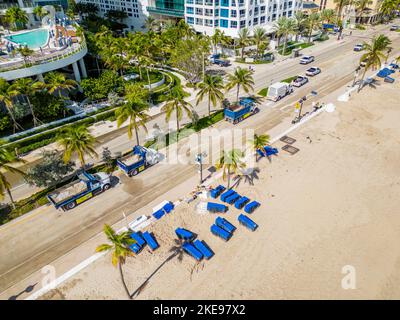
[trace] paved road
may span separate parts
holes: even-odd
[[[169,164],[158,164],[134,178],[128,178],[123,175],[117,175],[115,179],[120,181],[114,188],[66,213],[60,212],[49,206],[42,207],[0,228],[0,292],[23,279],[33,272],[64,254],[90,238],[101,230],[104,223],[113,224],[120,220],[122,212],[131,213],[142,207],[153,199],[192,177],[198,173],[195,165]],[[293,109],[289,105],[313,89],[318,91],[320,98],[341,87],[353,79],[353,71],[361,54],[352,53],[352,46],[360,40],[355,38],[342,44],[333,46],[327,51],[317,54],[315,65],[322,68],[322,74],[312,79],[309,84],[298,90],[291,96],[276,104],[264,103],[259,114],[239,124],[234,128],[252,128],[258,132],[266,132],[277,126],[286,118],[293,115]],[[274,81],[304,72],[305,67],[299,65],[297,60],[290,60],[276,65],[257,66],[255,77],[257,90],[263,88],[274,78]],[[124,135],[119,135],[104,143],[114,152],[118,152],[129,149],[132,144]],[[166,126],[162,118],[152,120],[149,127],[157,124],[165,130]],[[227,123],[219,123],[217,128],[233,128]],[[393,46],[399,48],[400,40],[398,34]]]

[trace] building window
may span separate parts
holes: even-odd
[[[193,14],[193,7],[186,7],[186,13],[189,14]]]
[[[213,26],[213,20],[209,19],[205,19],[205,26],[213,27],[211,26]]]
[[[203,19],[201,18],[196,18],[196,25],[203,25]]]
[[[237,21],[230,21],[230,27],[233,28],[237,28]]]
[[[186,4],[193,4],[193,0],[186,0]]]
[[[228,20],[222,19],[220,19],[220,27],[227,28],[228,26]]]
[[[192,17],[187,17],[187,23],[190,24],[194,24],[194,18]]]
[[[237,17],[237,11],[235,10],[231,10],[231,18],[233,18]]]
[[[220,12],[220,17],[223,17],[228,18],[229,16],[229,10],[227,9],[221,9]]]
[[[229,0],[221,0],[221,6],[225,7],[229,7]]]
[[[205,16],[213,16],[213,9],[205,9]]]
[[[213,0],[205,0],[205,5],[213,5]]]
[[[195,3],[198,5],[203,5],[203,0],[195,0]]]
[[[195,11],[196,15],[203,15],[203,9],[201,8],[195,8]]]
[[[258,23],[258,18],[254,18],[253,23],[253,25],[257,25]]]
[[[241,10],[240,11],[240,17],[245,17],[245,12],[247,11],[243,9]]]
[[[263,17],[260,17],[260,23],[263,24],[265,23],[265,16],[261,16]]]
[[[241,20],[240,23],[240,28],[242,28],[246,27],[246,20]]]

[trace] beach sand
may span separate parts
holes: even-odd
[[[237,223],[238,211],[232,206],[224,216],[238,228],[230,241],[225,242],[211,234],[209,228],[217,215],[196,213],[195,203],[179,205],[173,212],[150,227],[161,247],[153,254],[146,249],[137,257],[129,258],[124,267],[126,281],[131,292],[135,292],[135,299],[372,299],[400,299],[400,211],[399,206],[400,178],[400,80],[397,72],[395,84],[380,83],[375,90],[369,87],[352,96],[349,102],[335,102],[337,111],[330,113],[324,112],[289,135],[297,140],[293,145],[301,150],[293,156],[280,149],[285,143],[277,142],[274,146],[280,148],[279,157],[272,157],[272,163],[262,158],[257,164],[260,170],[253,186],[243,180],[237,188],[238,192],[263,204],[250,216],[260,227],[253,233]],[[112,266],[109,253],[56,289],[44,295],[41,299],[126,299],[125,293],[120,282],[118,270]],[[187,228],[198,234],[198,238],[205,241],[216,254],[211,260],[197,263],[185,253],[181,262],[176,256],[169,260],[175,236],[174,231],[178,226]],[[355,271],[354,289],[342,289],[345,266]]]

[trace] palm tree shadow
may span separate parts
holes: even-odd
[[[178,261],[182,262],[184,253],[182,248],[183,242],[181,239],[174,239],[175,245],[170,248],[169,251],[173,253],[167,257],[155,270],[151,273],[139,287],[131,294],[131,298],[136,298],[145,288],[152,277],[168,262],[177,257]]]
[[[232,179],[235,181],[232,187],[233,188],[235,188],[239,186],[241,182],[246,183],[246,181],[249,185],[253,186],[254,185],[254,181],[255,179],[257,180],[259,179],[259,175],[257,174],[261,171],[260,170],[257,166],[256,168],[252,168],[252,170],[250,173],[237,175]]]

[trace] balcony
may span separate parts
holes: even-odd
[[[149,7],[148,5],[147,10],[148,12],[152,14],[156,14],[161,15],[173,17],[183,18],[184,16],[184,9],[180,10],[165,8]]]

